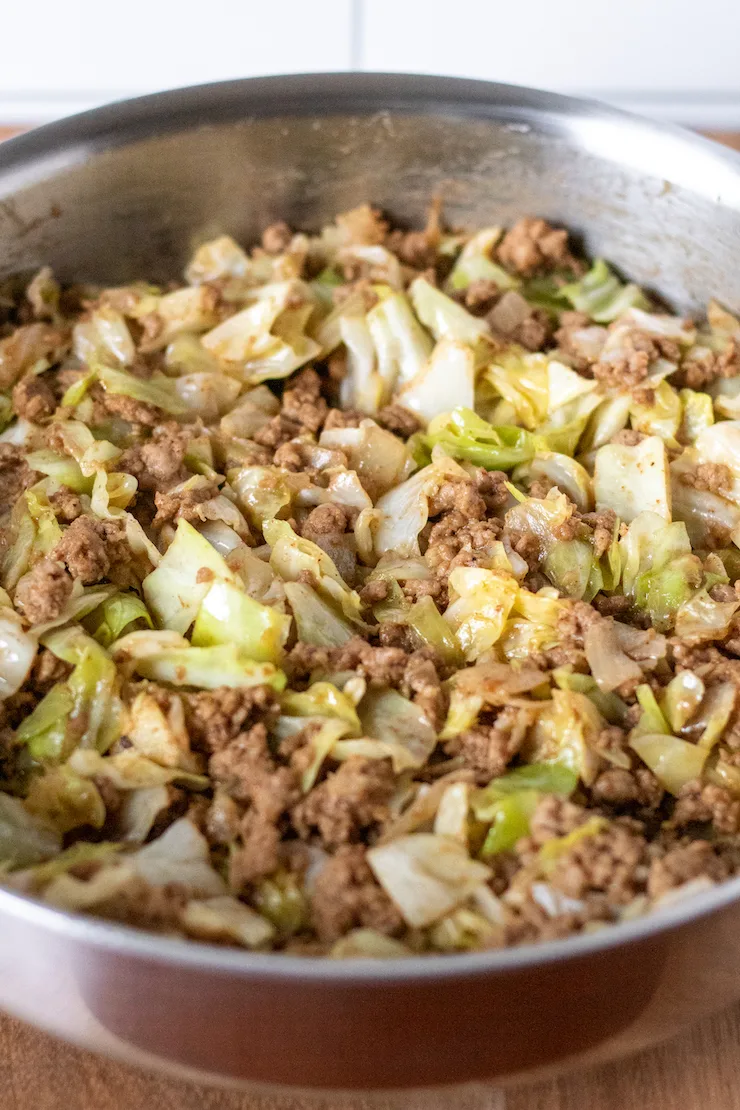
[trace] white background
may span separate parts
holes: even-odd
[[[116,4],[100,0],[35,0],[24,3],[0,0],[0,123],[36,123],[129,95],[180,85],[265,73],[357,69],[433,72],[495,79],[596,96],[650,113],[703,127],[740,128],[740,0],[423,0],[129,0]]]

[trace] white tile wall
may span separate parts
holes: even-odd
[[[0,0],[2,49],[0,60],[0,121],[9,123],[42,121],[119,98],[188,84],[273,73],[346,69],[350,67],[352,0],[126,0],[122,4],[104,0],[35,0],[31,3]]]
[[[35,0],[22,4],[0,0],[3,49],[0,61],[0,122],[37,122],[122,97],[173,86],[256,74],[356,68],[441,73],[488,78],[598,96],[658,115],[709,127],[740,127],[740,71],[736,50],[740,37],[740,0],[515,0],[307,0],[128,0],[122,5],[99,0]]]
[[[737,60],[740,35],[740,0],[583,0],[380,0],[364,0],[361,10],[362,68],[431,72],[485,78],[598,97],[685,122],[708,126],[740,126],[740,67]]]

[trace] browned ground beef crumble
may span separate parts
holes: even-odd
[[[60,290],[47,268],[0,317],[0,386],[6,432],[0,445],[2,636],[18,639],[17,665],[0,666],[0,826],[18,829],[10,847],[0,838],[0,876],[23,891],[131,925],[223,943],[335,956],[422,953],[523,944],[601,928],[737,874],[740,867],[740,573],[740,462],[732,380],[740,373],[740,323],[715,304],[701,326],[663,314],[641,291],[575,256],[566,231],[533,217],[473,238],[444,230],[437,205],[422,232],[397,229],[364,204],[312,239],[276,221],[249,254],[224,236],[196,252],[183,287]],[[476,375],[477,426],[447,388],[445,406],[431,399],[434,363],[455,349]],[[220,595],[242,606],[226,633],[205,619]],[[637,465],[647,452],[664,481],[656,493]],[[258,618],[270,629],[244,649],[235,640]],[[270,321],[236,326],[271,299],[277,297]],[[438,910],[417,912],[436,883]],[[602,299],[583,293],[589,281],[605,283]],[[205,545],[177,557],[174,542]],[[392,499],[404,482],[414,492],[406,502]]]

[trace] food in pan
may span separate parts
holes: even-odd
[[[701,322],[678,318],[600,261],[574,255],[566,233],[535,217],[466,234],[445,230],[435,207],[423,232],[397,230],[363,204],[311,237],[274,223],[250,252],[225,235],[199,247],[187,266],[184,285],[61,288],[48,269],[0,288],[0,507],[3,529],[0,606],[0,875],[4,884],[61,907],[170,934],[259,949],[334,956],[401,956],[515,945],[605,928],[736,875],[740,861],[740,320],[714,302]]]

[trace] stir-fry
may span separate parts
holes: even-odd
[[[179,287],[60,288],[49,268],[0,288],[0,507],[2,526],[0,614],[0,882],[61,907],[168,933],[249,948],[334,956],[399,956],[513,945],[603,928],[717,883],[740,870],[740,373],[740,321],[713,302],[703,323],[677,318],[599,260],[590,265],[572,254],[566,233],[537,218],[463,235],[445,230],[435,207],[421,233],[397,230],[364,204],[311,237],[275,223],[250,252],[225,235],[198,248]]]

